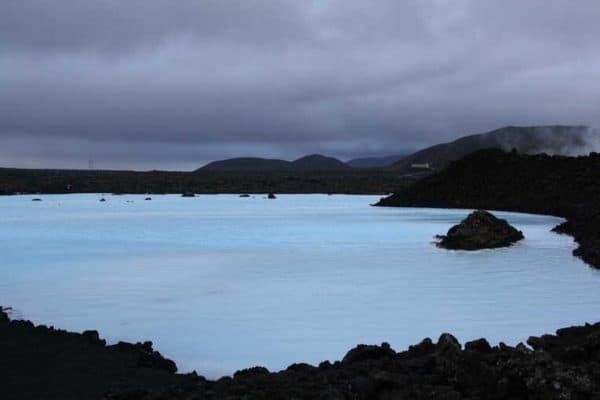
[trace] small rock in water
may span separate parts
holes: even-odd
[[[276,198],[275,194],[271,192],[271,193],[268,194],[268,199],[276,199]]]
[[[43,200],[40,198],[33,198],[32,201],[35,202],[40,202]]]
[[[195,193],[193,192],[184,192],[182,195],[182,197],[195,197]]]
[[[147,197],[146,196],[145,201],[150,201],[153,199],[151,197]]]
[[[102,198],[98,201],[102,202],[106,202],[106,199],[104,198]]]
[[[490,248],[506,247],[525,238],[522,232],[511,226],[506,220],[497,218],[492,214],[484,210],[478,210],[473,212],[459,224],[454,226],[443,236],[437,236],[440,240],[437,246],[448,249],[475,250]]]
[[[240,194],[240,196],[238,197],[243,198],[247,198],[251,196],[248,194]]]

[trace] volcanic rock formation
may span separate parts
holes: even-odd
[[[511,226],[506,220],[497,218],[489,212],[484,210],[478,210],[473,212],[459,224],[454,226],[448,230],[447,234],[443,236],[439,236],[440,240],[437,246],[448,249],[469,250],[475,250],[491,248],[507,247],[524,238],[522,232]]]

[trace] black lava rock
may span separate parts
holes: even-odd
[[[438,340],[436,347],[437,351],[443,354],[457,353],[461,351],[461,346],[458,340],[452,335],[448,333],[443,333]]]
[[[9,322],[9,318],[7,313],[6,313],[2,307],[0,307],[0,323],[7,323]]]
[[[383,358],[393,358],[396,356],[396,352],[386,343],[382,343],[382,346],[371,345],[367,345],[361,344],[350,350],[342,360],[343,363],[353,363],[366,360],[377,360]]]
[[[522,232],[511,226],[506,220],[497,218],[492,214],[483,210],[478,210],[473,212],[459,224],[452,227],[445,236],[439,236],[440,240],[437,246],[448,249],[473,250],[492,248],[507,247],[524,238]]]
[[[483,338],[465,343],[465,350],[467,351],[471,351],[483,353],[487,353],[491,351],[492,349],[487,340]]]

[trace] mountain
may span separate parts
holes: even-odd
[[[349,169],[350,167],[341,161],[334,158],[316,154],[302,157],[292,162],[278,159],[270,159],[251,157],[234,158],[212,162],[200,168],[198,171],[234,171],[241,172],[245,171],[252,172],[285,171],[324,171]]]
[[[599,136],[585,126],[552,125],[523,127],[508,126],[485,133],[462,137],[454,141],[429,147],[407,156],[396,156],[361,158],[354,159],[345,163],[335,158],[314,154],[305,156],[291,162],[286,160],[251,157],[235,158],[211,162],[198,170],[205,171],[267,172],[274,171],[341,171],[353,168],[381,168],[388,167],[393,170],[408,171],[417,163],[420,170],[444,168],[450,162],[461,158],[475,151],[488,148],[498,148],[504,150],[516,149],[521,154],[544,153],[566,155],[586,154],[590,149],[590,144],[600,143]]]
[[[413,164],[427,164],[434,169],[444,168],[450,162],[461,158],[478,150],[489,148],[497,148],[508,151],[514,148],[520,153],[528,154],[543,153],[566,155],[582,154],[588,152],[589,141],[593,134],[589,128],[584,126],[575,126],[553,125],[551,126],[539,126],[521,127],[509,126],[485,133],[462,137],[452,142],[440,144],[418,151],[394,163],[391,168],[401,170],[409,170]]]
[[[234,158],[212,162],[200,168],[200,170],[221,171],[270,171],[285,170],[290,168],[290,162],[288,161],[277,159],[269,159],[253,157],[242,157],[238,158]]]
[[[321,155],[317,154],[312,154],[300,158],[292,162],[293,169],[302,170],[341,170],[350,169],[350,166],[343,162],[335,158]]]
[[[354,168],[379,168],[389,166],[407,156],[404,154],[402,155],[397,155],[378,157],[371,157],[351,159],[345,163]]]

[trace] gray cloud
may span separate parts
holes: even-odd
[[[344,158],[389,153],[414,148],[510,124],[599,124],[600,58],[598,51],[600,4],[596,1],[492,1],[462,0],[361,2],[357,1],[192,1],[146,0],[81,2],[77,0],[6,0],[0,8],[0,165],[80,167],[90,157],[105,167],[190,169],[211,159],[245,155],[265,155],[288,158],[319,151]]]

